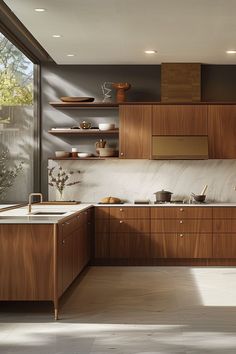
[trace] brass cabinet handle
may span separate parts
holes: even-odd
[[[77,217],[79,220],[80,216],[80,215],[78,215]]]
[[[178,209],[182,212],[185,210],[182,208]]]
[[[122,208],[118,209],[121,211],[119,212],[123,212],[123,209]]]
[[[124,153],[122,152],[121,151],[120,156],[124,156]]]
[[[65,240],[62,240],[62,244],[65,244]]]
[[[178,235],[182,238],[184,235],[182,234]]]
[[[179,223],[182,224],[183,222],[183,220],[180,220]]]
[[[121,220],[118,222],[121,224],[124,222]]]
[[[71,223],[69,222],[65,222],[66,225],[69,225]]]

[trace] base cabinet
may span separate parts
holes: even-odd
[[[142,233],[111,233],[109,243],[109,258],[114,259],[129,259],[133,260],[138,259],[148,259],[150,256],[150,235]]]
[[[151,258],[165,258],[167,259],[172,258],[182,258],[186,259],[193,258],[212,258],[212,234],[171,234],[151,234]]]

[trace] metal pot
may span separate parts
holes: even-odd
[[[153,194],[157,195],[156,196],[156,201],[159,202],[170,202],[171,200],[171,196],[173,193],[168,191],[162,190],[160,191],[159,191]]]

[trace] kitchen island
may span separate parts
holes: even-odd
[[[56,206],[34,205],[29,215],[27,207],[8,210],[0,213],[0,249],[1,253],[0,262],[0,301],[53,301],[55,319],[58,319],[58,305],[59,299],[73,281],[81,272],[90,260],[91,256],[92,220],[92,210],[89,205],[69,205]]]

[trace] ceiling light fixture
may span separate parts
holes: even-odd
[[[34,11],[37,12],[44,12],[47,10],[44,8],[35,8]]]
[[[68,57],[74,57],[74,54],[67,54]]]
[[[58,34],[55,34],[51,36],[54,38],[60,38],[62,36]]]
[[[145,50],[145,53],[148,54],[155,54],[158,52],[155,50]]]
[[[226,53],[229,54],[236,54],[236,50],[227,50]]]

